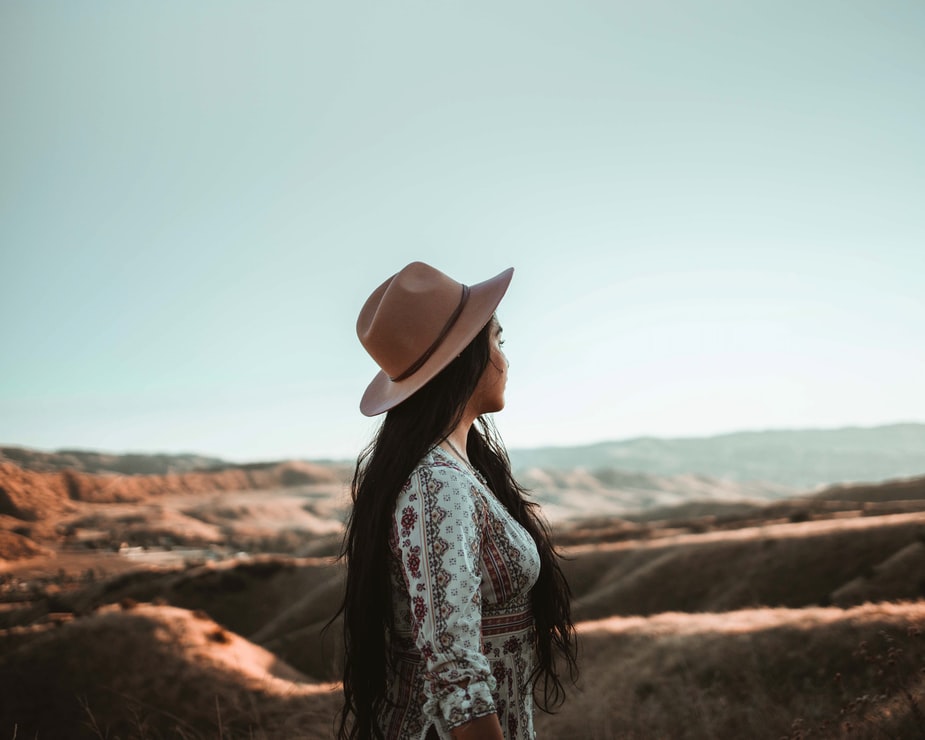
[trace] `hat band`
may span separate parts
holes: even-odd
[[[389,378],[393,382],[398,382],[406,379],[419,370],[430,358],[438,348],[457,321],[463,310],[469,296],[470,290],[467,285],[462,284],[462,292],[459,304],[448,320],[436,339],[428,349],[409,368],[399,375]]]

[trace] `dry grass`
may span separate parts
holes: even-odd
[[[906,500],[925,500],[925,476],[917,476],[878,483],[864,484],[849,484],[832,486],[817,494],[817,498],[821,500],[867,502]]]
[[[925,683],[920,669],[925,663],[925,603],[866,605],[852,609],[754,609],[715,614],[668,613],[649,617],[612,618],[581,624],[582,677],[558,715],[537,716],[539,737],[598,740],[613,738],[834,738],[915,737],[924,732]],[[111,606],[96,615],[56,627],[8,655],[0,664],[0,685],[4,686],[0,731],[10,737],[15,726],[20,737],[117,738],[214,738],[311,739],[329,737],[340,699],[337,685],[308,681],[263,650],[221,627],[204,615],[169,607],[137,604],[127,611]]]
[[[856,737],[925,737],[925,725],[912,706],[925,707],[925,682],[920,667],[925,664],[925,642],[920,631],[925,621],[925,604],[864,606],[845,611],[838,609],[763,609],[714,614],[665,614],[647,618],[615,618],[581,625],[582,669],[581,692],[573,695],[558,715],[537,717],[540,737],[600,740],[612,738],[707,738]]]
[[[20,736],[57,738],[262,737],[327,737],[339,698],[336,685],[313,683],[273,655],[198,614],[172,607],[142,604],[107,607],[90,616],[44,630],[42,634],[6,654],[0,664],[0,684],[3,688],[0,734],[9,738],[16,726]],[[295,735],[294,717],[304,726]]]
[[[859,604],[874,595],[862,586],[877,577],[878,568],[905,548],[920,542],[925,532],[925,513],[915,513],[853,519],[771,524],[728,532],[713,532],[607,545],[593,545],[569,550],[564,569],[576,597],[575,612],[580,620],[595,619],[615,614],[652,614],[668,611],[722,611],[757,606],[801,607],[831,604],[837,591],[854,581],[854,588],[840,593],[839,605]],[[894,577],[882,580],[877,597],[890,600],[916,598],[923,595],[922,573],[912,570],[897,572],[895,568],[884,568]]]

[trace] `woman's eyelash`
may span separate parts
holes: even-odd
[[[499,344],[499,347],[504,346],[505,342],[505,340],[501,339],[498,344]]]

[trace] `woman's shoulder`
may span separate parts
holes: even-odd
[[[462,470],[454,458],[437,446],[428,451],[415,467],[401,492],[400,498],[412,495],[421,495],[438,498],[457,497],[461,494],[467,500],[472,500],[478,509],[483,505],[482,498],[472,482],[471,477]]]

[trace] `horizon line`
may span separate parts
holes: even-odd
[[[906,420],[894,422],[870,425],[848,425],[833,427],[773,427],[745,429],[701,435],[666,436],[647,434],[628,437],[604,439],[595,441],[566,444],[546,444],[512,447],[508,451],[562,450],[632,442],[644,440],[657,440],[673,442],[689,440],[707,440],[733,436],[784,433],[835,432],[858,430],[875,430],[906,426],[925,426],[925,421]],[[297,456],[257,459],[235,459],[204,453],[188,451],[173,452],[128,450],[122,451],[65,446],[54,449],[43,448],[0,442],[0,449],[7,448],[28,450],[49,454],[83,453],[122,456],[134,455],[152,457],[158,456],[173,457],[189,456],[207,458],[234,464],[246,464],[276,462],[295,460],[310,462],[345,462],[354,460],[356,455],[344,457],[324,456],[315,457]]]

